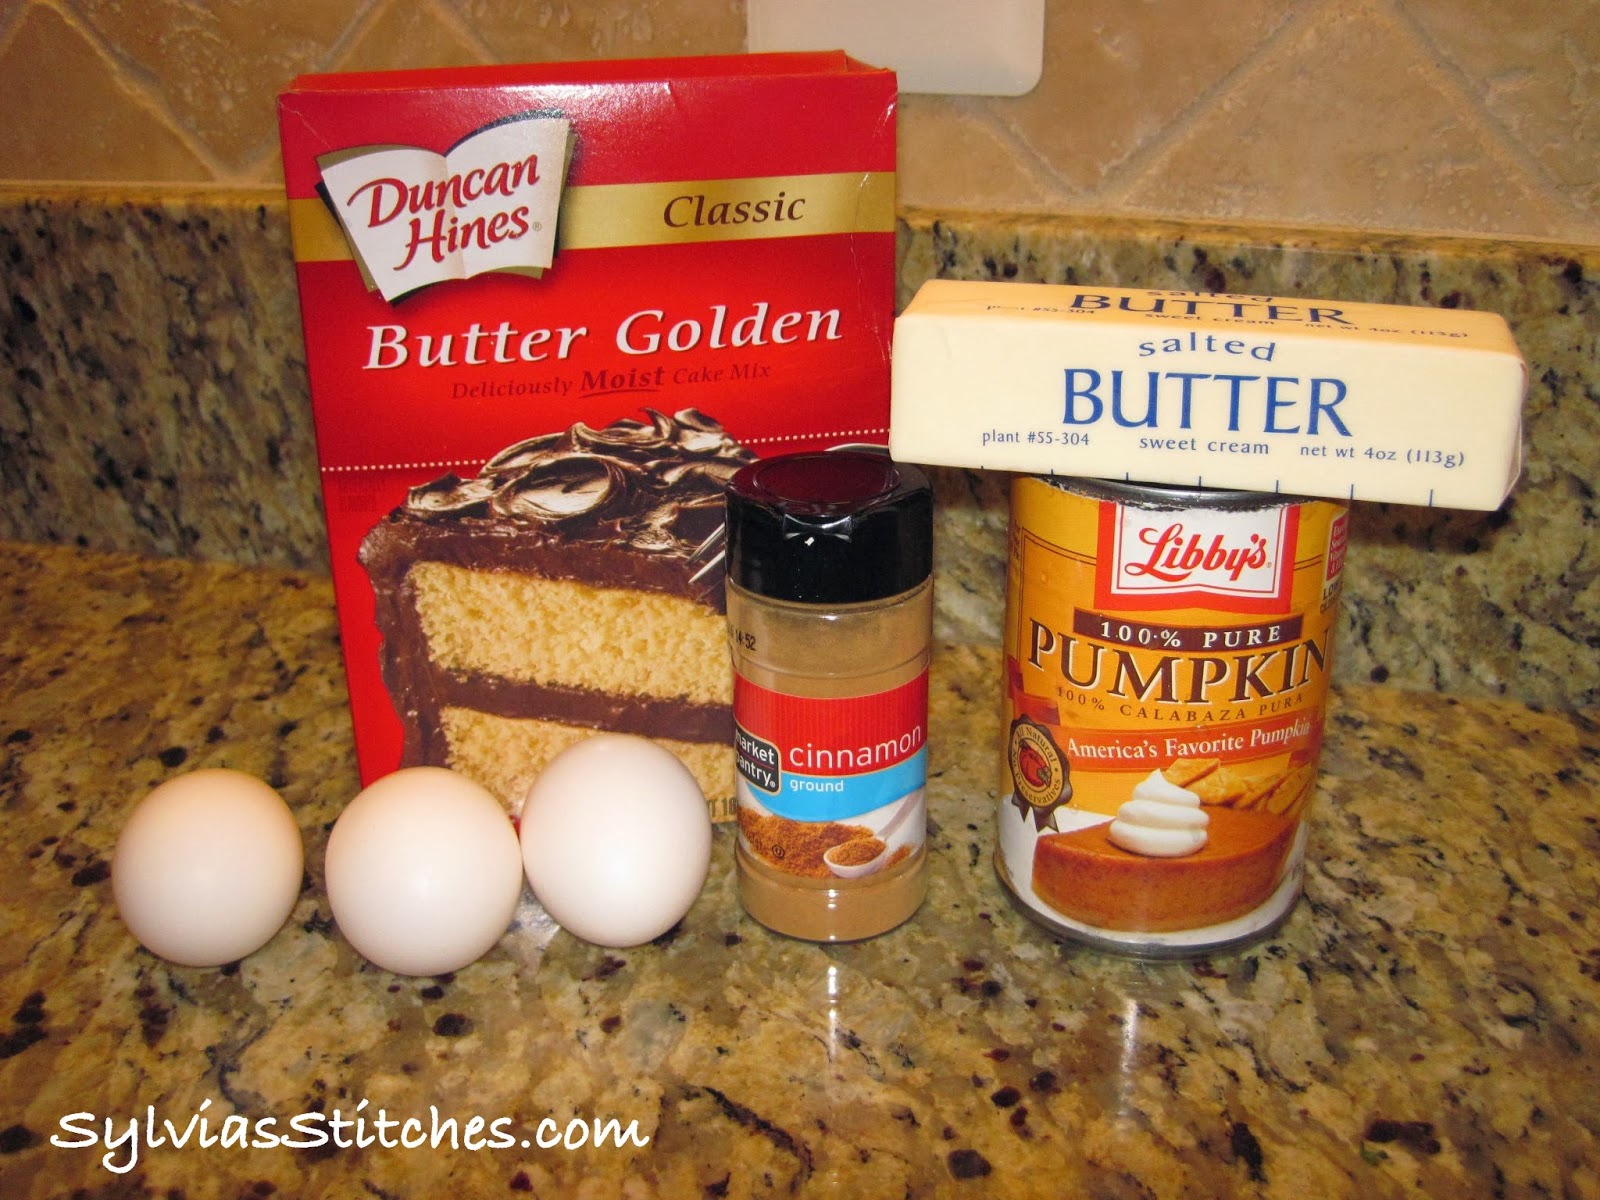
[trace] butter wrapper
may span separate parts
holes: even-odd
[[[1506,499],[1521,470],[1521,410],[1527,388],[1527,369],[1504,319],[1483,312],[1189,291],[936,280],[925,283],[895,323],[889,448],[895,458],[917,463],[1482,510],[1494,510]]]

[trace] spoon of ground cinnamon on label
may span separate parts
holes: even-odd
[[[842,878],[858,878],[875,872],[906,855],[896,852],[890,855],[889,842],[892,835],[909,816],[918,810],[922,799],[922,788],[905,796],[898,809],[882,829],[874,835],[853,837],[829,848],[823,855],[823,861],[834,874]]]

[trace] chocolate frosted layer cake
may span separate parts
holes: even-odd
[[[581,424],[506,447],[469,480],[450,474],[420,487],[367,534],[359,553],[375,591],[384,680],[406,729],[402,765],[446,765],[464,772],[515,805],[545,762],[570,743],[601,729],[649,736],[676,753],[694,773],[718,818],[730,815],[733,790],[731,671],[724,624],[723,570],[697,552],[722,526],[726,480],[753,456],[707,417],[687,409],[670,418],[651,411],[649,424],[625,419],[599,430]]]

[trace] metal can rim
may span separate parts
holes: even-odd
[[[1198,486],[1058,475],[1032,475],[1038,482],[1065,492],[1156,510],[1203,508],[1227,511],[1241,511],[1321,502],[1342,505],[1344,501],[1279,492],[1265,492],[1237,489],[1218,489]]]

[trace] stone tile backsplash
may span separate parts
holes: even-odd
[[[1043,78],[1021,98],[903,95],[899,120],[901,203],[942,211],[1066,212],[1600,242],[1600,23],[1585,0],[1297,0],[1047,0]],[[273,101],[297,72],[739,52],[745,48],[743,0],[547,0],[512,4],[472,0],[278,0],[274,4],[0,0],[0,79],[6,80],[6,121],[0,124],[0,180],[158,183],[187,187],[269,185],[280,177]]]

